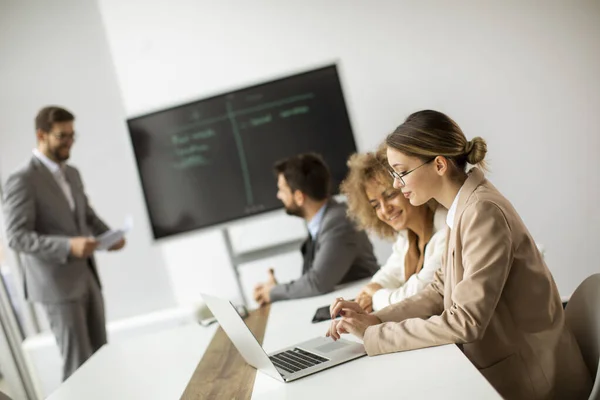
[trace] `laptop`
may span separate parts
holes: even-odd
[[[205,294],[201,294],[208,307],[232,342],[248,364],[265,374],[282,382],[290,382],[366,355],[366,352],[362,344],[342,339],[334,341],[330,338],[320,337],[282,349],[271,354],[267,354],[248,328],[232,303],[227,300]]]

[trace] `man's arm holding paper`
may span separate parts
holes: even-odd
[[[91,231],[97,241],[97,245],[96,249],[101,250],[115,251],[122,249],[125,245],[124,231],[115,230],[111,230],[108,226],[96,213],[90,204],[83,185],[83,181],[81,179],[77,170],[75,170],[84,199],[85,207],[85,216],[87,224]]]
[[[133,227],[133,221],[131,216],[127,216],[122,229],[114,230],[110,230],[97,237],[98,245],[98,250],[105,250],[112,251],[119,250],[124,247],[125,243],[125,234],[129,232]]]

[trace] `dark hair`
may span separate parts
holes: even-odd
[[[276,175],[283,174],[292,192],[299,190],[307,196],[315,200],[323,200],[329,197],[330,193],[330,173],[328,167],[320,155],[313,153],[307,153],[294,156],[277,162],[274,167],[274,171]]]
[[[35,127],[36,131],[41,130],[45,132],[49,132],[51,130],[54,123],[65,122],[73,121],[75,118],[73,114],[67,110],[63,108],[56,106],[48,106],[41,109],[38,113],[35,119]]]
[[[459,170],[464,171],[466,167],[467,162],[473,165],[478,165],[485,169],[484,159],[487,152],[487,143],[480,137],[474,137],[471,141],[467,140],[464,134],[456,122],[446,115],[440,112],[431,110],[423,110],[412,114],[386,138],[387,146],[410,156],[418,157],[425,161],[437,156],[443,156],[453,162]]]

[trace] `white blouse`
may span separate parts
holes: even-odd
[[[405,257],[409,247],[408,234],[406,230],[399,232],[398,237],[393,246],[393,252],[387,261],[373,277],[371,281],[384,286],[373,295],[373,310],[377,311],[416,294],[432,281],[435,272],[441,265],[442,256],[445,250],[447,226],[446,222],[447,210],[439,205],[434,214],[433,229],[432,236],[425,249],[424,262],[423,268],[417,273],[412,275],[406,282],[404,266]]]

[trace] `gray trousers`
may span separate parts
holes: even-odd
[[[63,359],[63,381],[67,379],[70,375],[107,342],[107,337],[105,323],[105,314],[103,297],[98,283],[91,272],[88,275],[87,289],[83,297],[75,300],[59,303],[41,303],[47,314],[51,329],[54,335]]]

